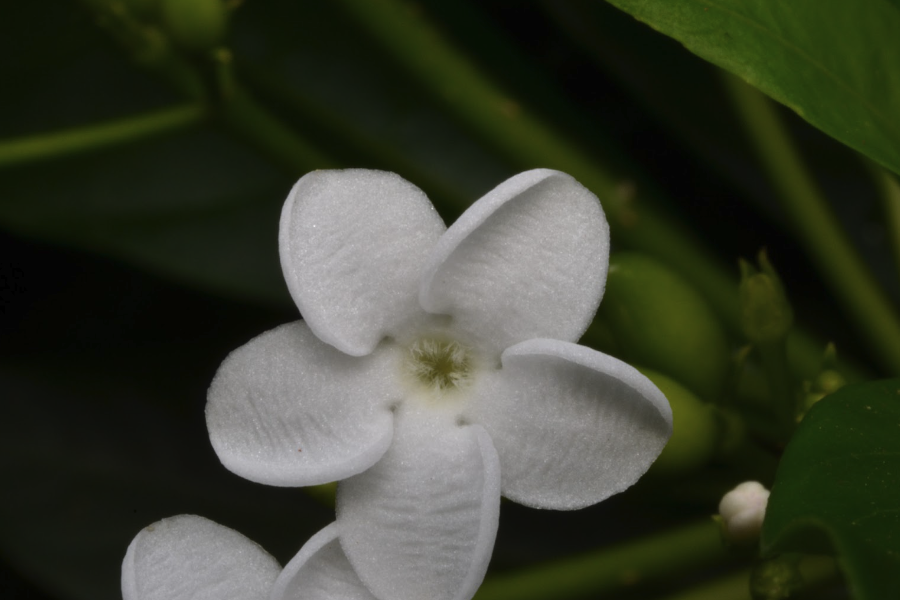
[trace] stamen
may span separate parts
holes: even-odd
[[[467,384],[471,376],[472,366],[472,360],[471,353],[467,347],[457,341],[432,337],[417,339],[409,348],[407,359],[407,366],[409,371],[417,381],[421,383],[434,392],[443,393],[462,388]]]

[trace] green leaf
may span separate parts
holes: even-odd
[[[678,40],[697,55],[738,75],[770,96],[788,106],[815,126],[896,172],[900,172],[900,118],[896,109],[900,100],[900,46],[897,35],[900,30],[900,8],[897,3],[886,0],[798,0],[790,2],[779,0],[672,0],[665,2],[648,2],[644,0],[608,0],[613,4],[654,28]]]
[[[277,230],[281,204],[291,184],[290,179],[226,136],[212,130],[198,130],[94,155],[3,172],[0,178],[0,226],[29,237],[50,240],[111,255],[200,288],[274,306],[287,304],[289,300],[278,263]]]
[[[789,552],[836,552],[857,600],[900,597],[900,442],[900,378],[847,386],[813,406],[797,430],[784,455],[776,476],[762,533],[762,552],[767,555]]]

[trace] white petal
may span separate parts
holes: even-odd
[[[660,454],[672,432],[672,413],[666,398],[647,378],[625,363],[585,347],[555,340],[531,340],[508,349],[502,356],[502,370],[489,375],[472,406],[471,421],[481,423],[489,433],[500,457],[503,495],[519,503],[540,508],[577,509],[596,503],[631,486]]]
[[[206,418],[212,444],[224,466],[238,475],[260,483],[283,486],[304,486],[334,481],[361,472],[376,462],[389,446],[393,433],[391,406],[401,398],[395,384],[399,360],[395,346],[383,345],[368,357],[350,357],[320,341],[303,322],[294,322],[266,332],[235,351],[223,362],[209,389]]]
[[[275,583],[269,600],[377,600],[361,582],[345,556],[338,540],[338,528],[336,523],[332,523],[310,539],[293,559],[287,564]]]
[[[608,226],[597,197],[567,174],[540,168],[520,174],[504,182],[469,208],[438,242],[422,284],[420,295],[422,306],[429,312],[453,315],[456,324],[498,351],[518,342],[538,337],[576,341],[588,326],[595,313],[604,289],[608,265],[609,241]]]
[[[341,527],[341,544],[361,580],[378,598],[396,600],[469,600],[483,579],[493,548],[499,512],[499,469],[496,453],[486,433],[480,426],[458,426],[453,420],[439,418],[426,407],[420,414],[408,409],[398,413],[394,443],[381,461],[371,469],[339,484],[337,502],[338,523]]]
[[[279,564],[257,544],[237,532],[199,516],[181,515],[159,521],[141,531],[129,545],[122,567],[122,591],[124,600],[266,600],[281,568]]]
[[[396,174],[378,171],[351,169],[311,172],[296,182],[282,210],[279,239],[282,268],[290,293],[307,323],[320,339],[349,354],[357,356],[368,354],[387,333],[421,310],[417,302],[418,284],[426,258],[445,229],[444,224],[423,192]]]

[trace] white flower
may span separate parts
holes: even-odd
[[[202,517],[191,515],[180,515],[159,521],[143,529],[131,542],[122,565],[122,600],[376,600],[358,578],[343,553],[337,540],[337,524],[331,524],[311,538],[283,570],[274,558],[258,545],[241,534]]]
[[[455,600],[471,598],[482,579],[493,548],[501,493],[514,501],[538,508],[573,509],[591,505],[632,486],[659,454],[671,433],[671,411],[662,393],[631,366],[575,343],[591,321],[602,296],[608,264],[608,226],[597,198],[572,178],[556,171],[534,170],[510,178],[474,204],[448,230],[422,191],[393,173],[361,170],[311,172],[297,182],[283,208],[280,229],[281,261],[288,288],[304,319],[269,331],[229,355],[210,387],[206,416],[212,443],[224,466],[246,478],[271,485],[302,486],[338,480],[337,517],[343,551],[368,590],[381,600]]]
[[[770,493],[763,485],[755,481],[749,481],[740,484],[723,497],[719,505],[719,511],[724,523],[726,537],[731,541],[737,543],[753,542],[759,538]]]

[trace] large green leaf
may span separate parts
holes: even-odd
[[[769,555],[785,552],[836,552],[857,600],[900,597],[900,443],[900,378],[848,386],[815,405],[806,416],[785,452],[773,487],[762,534],[762,550]]]
[[[885,0],[794,0],[787,2],[780,0],[669,0],[664,2],[641,0],[608,0],[613,4],[656,29],[680,41],[692,52],[740,76],[772,97],[790,107],[815,126],[896,172],[900,172],[900,38],[900,8],[896,2]]]

